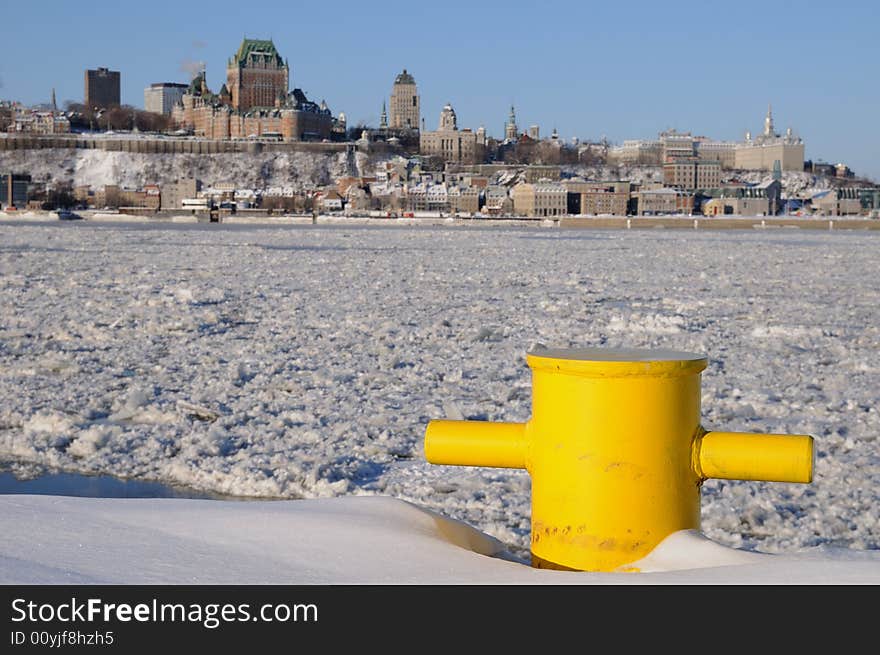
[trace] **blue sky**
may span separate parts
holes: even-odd
[[[760,131],[768,103],[772,103],[778,130],[791,127],[805,139],[807,158],[845,164],[880,181],[880,2],[874,0],[776,2],[671,0],[667,2],[458,2],[305,2],[243,1],[118,3],[97,0],[87,3],[48,1],[7,3],[2,11],[4,55],[0,60],[0,97],[31,103],[47,102],[54,86],[58,102],[83,100],[83,70],[103,66],[122,72],[122,102],[143,107],[143,87],[159,81],[188,81],[187,67],[197,61],[205,61],[209,85],[216,91],[225,80],[225,63],[244,37],[272,39],[291,67],[291,86],[301,87],[312,100],[325,99],[334,113],[345,111],[350,123],[376,124],[396,73],[406,67],[417,80],[427,127],[434,130],[443,103],[452,102],[462,127],[485,127],[490,135],[500,136],[512,102],[521,128],[537,123],[545,135],[555,127],[564,138],[621,140],[652,137],[671,127],[719,139],[740,139],[746,130]]]

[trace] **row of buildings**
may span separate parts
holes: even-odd
[[[1,131],[16,134],[31,134],[50,135],[65,134],[71,132],[71,122],[65,113],[52,108],[37,108],[27,107],[21,103],[13,101],[0,101],[0,113],[3,117]]]
[[[98,188],[75,187],[70,192],[81,207],[134,209],[143,214],[162,210],[196,212],[209,210],[298,212],[313,208],[319,211],[355,214],[378,211],[386,215],[420,214],[501,217],[556,218],[564,216],[659,216],[663,215],[766,216],[797,213],[833,216],[853,215],[880,216],[880,187],[838,187],[797,197],[784,195],[779,174],[754,185],[730,180],[695,190],[668,185],[661,180],[638,183],[626,180],[599,181],[564,176],[560,166],[532,166],[512,167],[498,164],[448,165],[441,171],[424,169],[421,157],[399,157],[377,164],[370,176],[343,176],[330,185],[308,190],[279,187],[241,188],[232,180],[203,187],[190,177],[167,184],[147,184],[135,190],[111,185]],[[18,202],[22,203],[27,185],[22,176],[6,176],[14,181]]]
[[[787,128],[784,134],[780,134],[775,130],[772,107],[768,107],[762,132],[757,135],[747,132],[742,141],[720,141],[672,130],[662,132],[654,140],[626,140],[621,145],[609,148],[608,159],[613,162],[640,165],[662,165],[671,161],[683,161],[713,163],[726,170],[758,170],[771,171],[778,161],[783,171],[804,171],[805,145],[803,139],[795,134],[792,128]]]
[[[781,206],[781,184],[777,181],[755,186],[742,185],[721,187],[695,193],[656,184],[639,184],[628,181],[595,182],[576,177],[555,181],[543,179],[535,182],[520,181],[510,186],[491,184],[472,186],[454,182],[420,183],[403,189],[401,203],[406,210],[413,212],[436,212],[452,214],[538,218],[556,218],[564,216],[645,216],[706,214],[711,215],[774,215]]]

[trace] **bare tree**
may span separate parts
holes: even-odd
[[[422,158],[422,169],[428,171],[443,171],[445,167],[445,161],[440,155],[430,155]]]
[[[157,113],[139,110],[134,110],[133,114],[134,122],[134,127],[141,131],[150,132],[162,132],[168,130],[170,126],[170,116]]]
[[[70,183],[61,183],[48,191],[46,199],[41,206],[42,210],[69,209],[76,205],[76,199],[74,196]]]
[[[114,130],[131,130],[133,126],[133,111],[129,108],[116,105],[108,108],[104,111],[99,122],[105,129]]]

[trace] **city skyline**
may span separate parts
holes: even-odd
[[[208,85],[216,92],[225,80],[226,62],[243,37],[272,39],[290,66],[290,88],[300,87],[315,101],[325,100],[335,115],[344,111],[350,125],[378,125],[383,102],[388,102],[394,77],[406,67],[418,85],[426,130],[435,129],[444,104],[454,105],[461,127],[485,127],[489,135],[501,138],[510,105],[515,105],[520,131],[539,124],[543,137],[556,128],[561,138],[624,140],[653,138],[662,130],[675,129],[722,140],[741,140],[746,131],[757,133],[770,102],[781,133],[789,126],[806,140],[808,159],[845,163],[859,174],[880,180],[880,131],[874,117],[880,98],[874,80],[880,47],[872,31],[880,10],[867,1],[845,0],[832,6],[816,2],[801,3],[797,14],[748,0],[737,4],[737,12],[687,0],[656,7],[651,3],[631,3],[625,13],[615,7],[546,2],[537,16],[531,6],[512,1],[475,7],[451,1],[426,13],[406,3],[390,2],[376,12],[365,12],[361,6],[341,1],[319,16],[307,8],[265,2],[257,16],[242,18],[235,3],[217,0],[205,16],[206,5],[184,7],[161,0],[144,9],[97,2],[79,10],[60,2],[49,15],[19,3],[5,13],[10,25],[20,25],[6,34],[11,55],[0,66],[0,98],[33,104],[49,101],[53,88],[59,103],[83,101],[83,70],[103,67],[121,72],[121,102],[142,108],[144,88],[156,82],[188,82],[199,61],[205,63]],[[43,57],[16,57],[15,52],[33,48],[35,37]],[[22,26],[39,24],[39,37]]]

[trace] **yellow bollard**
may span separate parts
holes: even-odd
[[[743,479],[806,483],[812,481],[813,441],[808,435],[770,435],[705,431],[700,424],[700,372],[707,367],[704,355],[662,350],[540,349],[526,354],[533,377],[532,417],[525,423],[435,420],[428,424],[425,437],[425,457],[433,464],[525,468],[532,478],[531,545],[533,567],[590,571],[632,570],[628,565],[648,554],[665,537],[678,530],[700,528],[700,485],[707,478]]]

